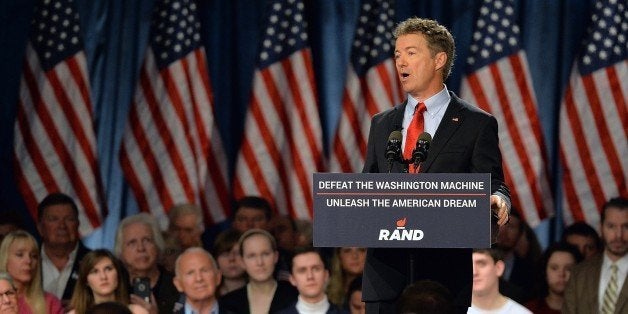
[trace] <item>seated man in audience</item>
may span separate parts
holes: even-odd
[[[256,196],[247,196],[238,200],[233,215],[232,228],[233,228],[243,233],[248,230],[253,229],[262,229],[267,230],[270,219],[271,219],[272,211],[270,203],[264,198]]]
[[[576,246],[585,259],[589,259],[595,256],[601,252],[603,248],[600,236],[594,228],[585,222],[575,222],[563,230],[562,241],[570,244]]]
[[[173,283],[173,275],[158,265],[158,257],[164,249],[164,242],[156,219],[146,212],[123,218],[118,227],[114,247],[114,253],[123,263],[128,272],[132,284],[141,277],[149,280],[151,296],[147,301],[135,293],[131,295],[131,303],[140,305],[151,313],[172,313],[176,302],[179,298],[179,294]]]
[[[210,253],[199,247],[192,247],[183,252],[177,259],[175,263],[175,276],[173,281],[178,291],[185,295],[185,305],[180,309],[174,311],[174,313],[206,313],[215,314],[219,313],[219,305],[217,299],[217,288],[221,280],[221,274],[218,268],[215,260]]]
[[[201,237],[205,229],[203,215],[201,209],[197,206],[193,204],[179,204],[172,207],[168,213],[169,220],[168,231],[178,239],[182,250],[196,246],[202,247],[203,245]]]
[[[475,249],[472,254],[473,270],[472,304],[468,311],[471,314],[485,313],[504,314],[530,314],[532,313],[520,304],[505,296],[499,292],[499,278],[504,274],[505,265],[500,251],[493,249]]]
[[[71,298],[78,275],[79,264],[83,257],[90,251],[79,239],[79,215],[78,208],[71,196],[61,193],[52,193],[45,197],[38,205],[38,217],[37,228],[42,240],[41,248],[42,272],[43,286],[44,290],[54,295],[61,300],[65,307]]]
[[[322,314],[341,313],[346,313],[346,311],[342,311],[334,305],[330,303],[325,292],[326,285],[329,279],[329,270],[320,253],[317,249],[310,247],[296,249],[294,255],[291,260],[291,270],[290,281],[292,285],[296,287],[299,293],[297,302],[291,306],[279,312],[282,314],[289,314],[318,313]]]
[[[627,278],[628,270],[628,198],[617,197],[610,200],[603,206],[601,214],[601,232],[604,245],[603,253],[581,263],[572,269],[571,276],[565,291],[565,299],[563,303],[562,313],[568,314],[575,313],[628,313],[628,282]]]
[[[399,298],[396,303],[396,310],[398,314],[417,313],[428,313],[451,314],[455,314],[454,299],[448,289],[438,282],[430,280],[420,280],[406,287]]]

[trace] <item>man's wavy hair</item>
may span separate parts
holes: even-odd
[[[447,56],[447,60],[443,68],[443,82],[447,79],[451,73],[455,56],[455,46],[454,39],[450,32],[445,27],[441,25],[435,20],[413,17],[398,24],[393,33],[395,40],[402,35],[415,34],[423,34],[428,44],[432,57],[433,57],[440,52],[445,52]]]

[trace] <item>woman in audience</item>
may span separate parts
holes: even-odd
[[[54,296],[44,291],[42,287],[41,268],[41,258],[39,254],[39,247],[34,237],[26,231],[18,230],[7,234],[0,246],[0,271],[8,273],[13,279],[17,293],[18,311],[22,314],[41,313],[58,314],[63,313],[63,308],[61,302]]]
[[[582,260],[582,256],[576,247],[566,243],[561,242],[553,245],[548,248],[543,255],[541,260],[540,267],[538,272],[539,276],[537,280],[539,294],[540,298],[532,300],[526,303],[526,307],[536,314],[555,313],[560,313],[564,299],[564,294],[570,275],[571,269]]]
[[[9,274],[5,272],[0,272],[0,313],[5,314],[18,314],[17,296],[17,292],[13,280]]]
[[[261,229],[252,229],[245,232],[239,239],[239,247],[244,266],[249,278],[249,283],[245,286],[229,293],[222,297],[219,302],[221,313],[236,313],[241,314],[274,313],[293,304],[297,301],[298,292],[290,283],[283,281],[278,281],[272,276],[279,257],[274,237],[266,231]]]
[[[218,235],[214,243],[213,254],[216,258],[217,263],[222,275],[222,280],[220,285],[218,288],[218,296],[222,296],[230,292],[238,289],[246,285],[246,273],[242,263],[238,243],[241,233],[234,229],[228,229]]]
[[[73,293],[70,306],[74,309],[69,314],[83,314],[95,304],[112,301],[127,305],[133,314],[149,313],[145,309],[137,305],[129,305],[129,299],[128,278],[120,261],[114,257],[112,253],[104,249],[99,249],[90,252],[84,256],[80,265],[78,278]]]
[[[348,247],[343,247],[341,248],[336,248],[331,263],[331,274],[327,290],[327,294],[330,302],[335,304],[340,307],[347,308],[347,293],[351,282],[357,277],[362,275],[364,267],[366,255],[366,248]]]

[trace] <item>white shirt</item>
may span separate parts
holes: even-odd
[[[195,310],[190,304],[186,302],[184,306],[184,314],[204,314]],[[218,302],[214,302],[212,306],[212,307],[208,313],[209,314],[218,314],[219,312],[219,307]]]
[[[72,271],[72,267],[74,263],[78,249],[78,242],[73,251],[70,253],[68,261],[62,270],[60,272],[58,269],[50,259],[45,252],[45,244],[42,244],[41,252],[42,260],[42,270],[43,286],[44,290],[56,296],[57,298],[62,299],[65,288]],[[78,274],[74,275],[78,278]]]
[[[427,110],[423,113],[424,121],[424,132],[428,133],[433,137],[443,117],[451,98],[445,85],[443,85],[443,89],[438,93],[427,99],[423,100]],[[415,112],[415,109],[419,102],[419,101],[408,94],[408,98],[404,113],[404,116],[402,124],[402,133],[403,137],[402,144],[402,148],[405,147],[406,133]]]
[[[603,304],[603,300],[604,294],[610,280],[611,274],[611,270],[610,268],[613,262],[611,261],[606,252],[604,252],[599,285],[598,292],[598,303],[600,311]],[[621,291],[625,281],[628,271],[628,253],[614,263],[618,266],[617,274],[617,278],[618,296]]]
[[[508,298],[507,302],[499,309],[491,310],[483,310],[473,306],[469,307],[467,314],[532,314],[532,312],[520,304],[516,302],[509,298]]]
[[[325,297],[321,301],[314,303],[308,303],[302,299],[301,295],[299,295],[298,300],[296,304],[296,310],[301,314],[325,314],[330,306],[327,296],[323,296]]]

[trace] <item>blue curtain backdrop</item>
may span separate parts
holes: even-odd
[[[78,4],[88,62],[95,113],[99,164],[103,178],[109,215],[103,228],[87,240],[92,247],[112,247],[116,224],[121,218],[138,210],[132,194],[124,181],[118,161],[118,151],[129,107],[146,47],[153,0],[75,0]],[[199,5],[203,30],[203,39],[206,49],[217,118],[229,160],[229,169],[232,174],[243,130],[244,118],[248,102],[264,13],[264,0],[200,0]],[[542,124],[551,158],[554,179],[559,178],[557,171],[557,134],[560,99],[567,83],[569,72],[590,18],[592,0],[523,0],[517,2],[524,47],[527,52]],[[339,119],[346,67],[360,0],[306,0],[307,16],[326,147]],[[19,210],[29,220],[25,207],[14,182],[12,161],[13,127],[17,103],[22,63],[35,0],[1,0],[0,8],[0,120],[0,211]],[[453,74],[447,82],[449,88],[458,93],[479,0],[396,0],[397,22],[412,16],[433,18],[448,27],[456,38],[458,58],[455,62]],[[561,227],[560,218],[543,224],[536,230],[544,244],[556,237]]]

